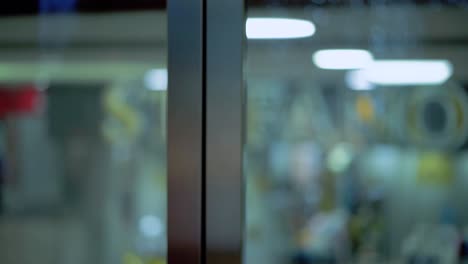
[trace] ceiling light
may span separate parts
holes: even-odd
[[[315,32],[316,29],[314,24],[310,21],[297,19],[277,18],[248,18],[246,24],[246,32],[247,38],[252,39],[280,39],[303,38],[312,36]]]
[[[379,85],[436,85],[441,84],[448,80],[453,73],[453,68],[451,63],[446,60],[377,60],[370,66],[363,70],[358,74],[362,74],[363,78],[372,83]]]
[[[373,63],[373,57],[371,53],[366,50],[354,49],[329,49],[327,50],[319,50],[313,54],[312,59],[315,65],[320,68],[325,69],[339,70],[354,69],[361,69],[366,67]]]
[[[349,88],[353,90],[362,90],[360,91],[367,90],[371,90],[375,88],[375,84],[372,83],[367,80],[363,73],[363,71],[359,71],[353,70],[355,71],[350,71],[346,73],[345,77],[345,81]]]
[[[153,69],[148,71],[147,71],[144,77],[144,83],[147,88],[154,91],[163,91],[167,90],[168,84],[168,73],[167,69]]]

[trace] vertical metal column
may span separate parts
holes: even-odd
[[[202,264],[204,256],[203,211],[203,177],[204,129],[203,125],[204,75],[204,0],[169,0],[168,5],[168,59],[169,84],[168,93],[168,221],[168,264]]]
[[[243,114],[244,108],[243,97],[243,49],[245,36],[244,0],[206,0],[206,176],[206,204],[206,256],[207,264],[242,264],[242,253],[244,214],[243,202],[244,188],[242,163],[243,157]]]
[[[243,79],[242,72],[244,35],[244,0],[169,0],[168,4],[169,20],[169,43],[168,158],[168,264],[242,264],[243,212],[243,180],[242,176],[243,142]]]

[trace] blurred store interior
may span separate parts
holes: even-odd
[[[247,2],[247,19],[244,71],[246,98],[244,177],[246,182],[244,262],[248,264],[382,263],[435,264],[468,263],[468,212],[466,188],[468,184],[468,96],[468,28],[467,5],[461,1],[359,1],[337,0],[283,1],[252,0]],[[38,14],[5,14],[0,17],[0,263],[97,264],[162,264],[166,257],[166,219],[167,27],[167,14],[164,6],[148,10],[81,12],[46,12]],[[307,23],[283,27],[270,25],[256,37],[255,18],[295,19]],[[286,35],[303,27],[302,37]],[[279,30],[280,37],[261,35]]]
[[[0,263],[70,263],[125,263],[164,263],[166,251],[166,161],[167,19],[165,10],[148,11],[86,12],[71,12],[34,15],[15,15],[0,18],[0,147],[1,172],[0,243]]]
[[[284,34],[281,39],[271,39],[252,29],[252,38],[247,44],[245,68],[247,96],[246,197],[247,228],[244,249],[246,263],[466,263],[468,220],[465,191],[467,170],[467,77],[466,72],[468,57],[466,46],[468,31],[466,24],[466,6],[463,2],[417,1],[297,1],[286,6],[271,1],[252,1],[247,12],[249,18],[293,18],[310,24],[296,26],[304,31],[286,31],[279,25],[267,34]]]

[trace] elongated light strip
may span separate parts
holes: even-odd
[[[252,39],[284,39],[303,38],[313,36],[316,30],[315,25],[310,21],[298,19],[280,18],[248,18],[246,22],[246,32],[247,38]]]
[[[373,63],[373,55],[369,51],[360,49],[329,49],[325,50],[320,50],[314,53],[312,57],[314,64],[318,67],[323,69],[338,70],[357,69],[361,69],[365,68],[369,66]]]
[[[379,85],[390,85],[388,86],[397,85],[436,85],[444,83],[450,78],[453,73],[453,66],[449,61],[445,60],[375,60],[370,67],[360,70],[360,73],[364,79],[371,83]]]

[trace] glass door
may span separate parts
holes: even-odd
[[[465,1],[392,1],[302,0],[296,1],[248,0],[247,9],[244,73],[246,97],[244,122],[246,137],[244,150],[245,208],[244,264],[376,263],[464,263],[468,262],[467,165],[468,92],[467,87],[468,33]]]
[[[166,181],[167,29],[166,1],[136,1],[40,0],[36,1],[1,1],[0,6],[0,264],[65,264],[166,263],[166,231],[167,185]]]

